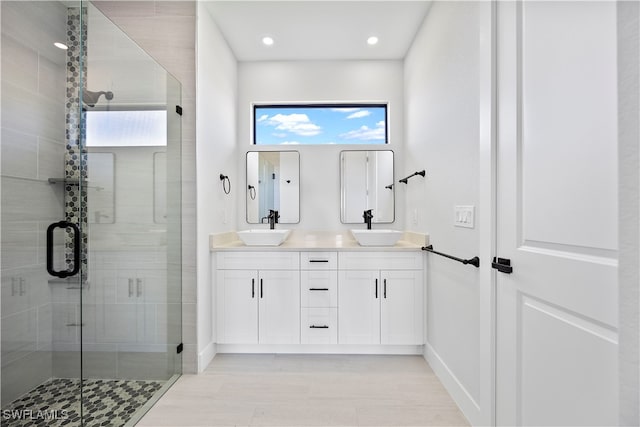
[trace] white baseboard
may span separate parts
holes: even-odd
[[[216,344],[212,342],[205,347],[205,349],[198,353],[198,373],[203,372],[213,359],[216,354]]]
[[[427,361],[433,370],[471,425],[481,425],[481,418],[480,407],[476,401],[448,367],[446,364],[429,343],[425,344],[425,351],[424,356]]]
[[[289,345],[267,344],[217,344],[217,353],[263,353],[298,354],[376,354],[399,355],[419,355],[423,354],[423,345],[356,345],[334,344],[323,345],[313,344],[293,344]]]

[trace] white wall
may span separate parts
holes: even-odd
[[[640,140],[640,95],[639,86],[640,64],[640,8],[637,2],[619,2],[618,7],[618,61],[619,155],[619,277],[620,343],[619,370],[620,392],[620,426],[640,426],[640,285],[640,222]]]
[[[246,151],[262,150],[294,149],[300,151],[300,222],[295,228],[311,230],[340,230],[354,227],[340,223],[340,198],[339,151],[347,149],[391,149],[395,151],[396,179],[404,177],[405,170],[402,165],[402,155],[404,143],[403,128],[403,66],[401,61],[302,61],[298,62],[241,62],[238,69],[238,132],[237,163],[239,174],[238,187],[246,188],[245,165]],[[339,102],[364,102],[368,101],[388,102],[390,145],[383,147],[377,145],[333,146],[257,147],[251,145],[251,103]],[[396,193],[396,219],[391,228],[404,229],[402,190]],[[244,196],[238,197],[237,216],[239,229],[250,228],[245,215],[246,202]]]
[[[409,230],[428,233],[435,249],[464,258],[470,258],[478,254],[480,249],[478,220],[474,229],[453,227],[454,205],[475,205],[477,218],[490,213],[486,206],[479,206],[479,143],[480,127],[479,36],[480,8],[475,2],[434,2],[405,60],[405,164],[407,170],[426,170],[426,179],[410,180],[406,190],[406,223]],[[435,255],[428,255],[427,287],[428,339],[427,358],[469,420],[478,424],[481,381],[479,320],[480,316],[479,270]]]
[[[211,284],[210,269],[209,234],[222,232],[236,229],[236,199],[240,197],[242,186],[244,182],[244,167],[241,175],[236,168],[237,162],[236,134],[237,72],[237,61],[203,3],[198,3],[197,60],[197,120],[196,137],[198,142],[196,147],[197,183],[197,318],[198,371],[204,369],[215,353],[214,343],[215,333],[213,312],[214,300]],[[225,194],[219,177],[221,173],[228,176],[232,185],[230,194]]]

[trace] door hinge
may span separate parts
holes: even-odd
[[[513,272],[513,268],[511,265],[511,260],[509,259],[493,257],[492,267],[493,269],[497,269],[498,271],[503,273],[510,274]]]
[[[177,105],[176,106],[176,113],[180,115],[181,117],[183,113],[183,110],[181,106]]]
[[[183,343],[180,343],[177,347],[177,354],[179,354],[183,352]]]

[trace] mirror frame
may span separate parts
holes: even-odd
[[[396,211],[396,188],[397,184],[395,180],[395,151],[388,149],[374,149],[366,150],[344,150],[340,151],[339,163],[340,169],[340,220],[342,224],[355,224],[364,223],[364,219],[362,222],[347,222],[344,217],[344,207],[343,205],[345,197],[343,185],[344,181],[344,176],[343,153],[348,152],[390,152],[392,155],[392,190],[393,194],[392,219],[389,221],[375,221],[375,211],[372,223],[377,224],[390,224],[395,223]]]
[[[295,153],[298,158],[298,169],[297,171],[298,189],[297,193],[298,197],[298,202],[297,211],[298,209],[297,221],[277,222],[280,224],[300,224],[301,211],[300,198],[301,194],[300,161],[300,152],[296,150],[252,150],[246,152],[245,159],[245,184],[244,188],[245,194],[245,220],[247,224],[266,224],[259,221],[250,223],[248,215],[249,214],[248,207],[249,190],[248,187],[250,185],[249,180],[248,160],[250,153]]]

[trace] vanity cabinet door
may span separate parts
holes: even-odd
[[[380,303],[381,289],[378,270],[350,270],[348,271],[339,271],[338,286],[338,344],[380,344]]]
[[[217,326],[218,342],[228,344],[258,344],[258,305],[259,295],[258,272],[254,270],[217,270]]]
[[[381,271],[380,275],[381,283],[381,344],[408,345],[419,345],[424,344],[424,312],[423,308],[424,294],[423,274],[421,270],[408,270],[406,271]]]
[[[300,278],[299,271],[283,270],[272,270],[270,271],[260,271],[258,287],[259,299],[259,344],[300,344]]]

